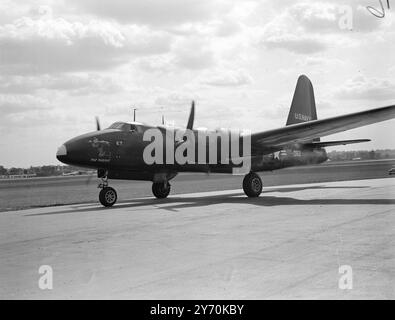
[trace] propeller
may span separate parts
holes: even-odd
[[[196,102],[192,101],[190,114],[188,120],[187,126],[186,128],[190,130],[194,129],[193,128],[194,119],[195,109],[195,103]]]
[[[194,129],[193,128],[195,112],[195,102],[193,99],[191,106],[190,114],[188,120],[187,126],[186,128],[190,130]],[[206,175],[209,176],[210,174],[210,169],[209,166],[207,172],[206,170]]]
[[[99,123],[99,119],[96,115],[95,119],[96,125],[96,130],[99,131],[101,130],[100,121]],[[91,180],[93,177],[93,175],[92,175],[88,176],[88,177],[85,182],[86,185],[89,185],[91,181]]]
[[[96,115],[95,119],[96,123],[96,127],[97,131],[100,131],[101,130],[100,121],[99,123],[99,119]]]
[[[195,103],[196,102],[192,101],[191,108],[187,124],[186,128],[187,130],[191,130],[193,129],[194,119],[195,107]],[[179,143],[184,143],[186,140],[186,136],[183,136],[183,138],[181,142]]]
[[[85,181],[85,184],[88,185],[89,185],[93,177],[94,177],[96,176],[92,174],[91,173]]]

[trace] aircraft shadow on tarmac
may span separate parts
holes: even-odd
[[[333,198],[327,199],[298,199],[291,197],[265,196],[264,193],[279,192],[292,192],[313,189],[360,189],[369,188],[369,186],[341,186],[337,187],[317,186],[307,186],[302,187],[296,187],[272,189],[265,190],[262,196],[255,198],[246,198],[243,192],[230,194],[195,197],[194,196],[188,197],[174,195],[166,199],[144,198],[127,200],[123,201],[111,208],[105,208],[98,205],[97,207],[91,204],[77,205],[79,204],[72,205],[66,210],[24,215],[27,216],[37,216],[59,214],[86,212],[106,210],[110,213],[114,213],[111,210],[140,208],[147,206],[153,206],[159,209],[173,211],[177,212],[178,210],[186,208],[201,207],[225,203],[230,204],[249,204],[266,207],[277,206],[302,205],[391,205],[395,204],[395,199],[368,199],[364,198],[344,199]]]

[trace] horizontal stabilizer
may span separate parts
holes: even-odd
[[[341,140],[335,141],[317,142],[313,142],[305,144],[304,145],[308,147],[320,148],[321,147],[328,147],[332,146],[343,145],[359,143],[368,142],[372,140],[368,139],[357,139],[355,140]]]

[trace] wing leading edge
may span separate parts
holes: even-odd
[[[388,106],[340,116],[294,124],[284,127],[276,129],[255,133],[251,135],[251,141],[253,149],[264,149],[279,148],[286,145],[297,143],[310,143],[312,139],[326,136],[364,126],[391,119],[395,117],[395,105]]]

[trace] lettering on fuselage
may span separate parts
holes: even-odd
[[[299,113],[294,113],[294,115],[295,119],[305,121],[310,121],[312,120],[311,116],[304,115]]]

